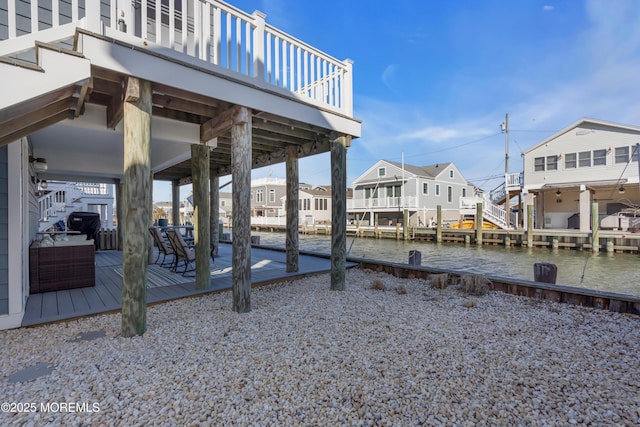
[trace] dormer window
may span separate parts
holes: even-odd
[[[380,177],[382,177],[386,176],[386,169],[385,167],[382,167],[378,168],[378,176]]]

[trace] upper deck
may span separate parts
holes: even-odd
[[[122,173],[119,152],[112,156],[103,148],[122,140],[121,105],[123,81],[129,76],[151,81],[153,86],[153,114],[152,167],[157,179],[183,179],[188,172],[189,144],[210,141],[207,125],[237,104],[253,110],[253,168],[283,162],[286,145],[297,145],[300,157],[330,150],[328,141],[338,135],[360,136],[360,121],[353,119],[352,64],[351,60],[338,60],[268,24],[265,15],[257,11],[249,14],[221,1],[211,0],[146,0],[124,1],[53,0],[46,2],[8,0],[0,5],[0,66],[4,77],[0,85],[4,95],[0,105],[0,146],[29,134],[38,156],[50,158],[50,175],[69,176],[119,177]],[[230,139],[222,135],[213,143],[218,147],[210,169],[215,176],[229,173]],[[85,155],[103,153],[90,168],[77,163],[67,164],[70,135],[83,141]]]

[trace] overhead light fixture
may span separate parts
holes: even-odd
[[[47,163],[45,158],[38,158],[31,156],[29,156],[29,161],[33,166],[33,167],[36,172],[43,172],[47,171],[48,167]]]
[[[621,194],[625,193],[625,190],[623,186],[621,185],[618,191]]]
[[[561,191],[558,189],[555,194],[556,194],[556,197],[560,197],[561,195]]]

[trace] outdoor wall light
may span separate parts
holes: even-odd
[[[48,167],[47,163],[45,158],[38,158],[31,156],[29,156],[29,161],[33,166],[34,169],[38,172],[43,172],[47,171]]]
[[[625,190],[623,186],[620,186],[619,190],[617,191],[621,194],[625,193]]]
[[[555,194],[557,196],[555,197],[560,197],[561,195],[561,191],[558,189]]]

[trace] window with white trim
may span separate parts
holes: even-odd
[[[381,167],[379,168],[378,169],[378,176],[381,177],[386,176],[386,169],[385,167]]]
[[[436,184],[435,187],[435,196],[440,196],[440,184]]]
[[[606,165],[606,160],[607,150],[605,149],[602,149],[598,150],[594,150],[593,153],[593,165],[596,166],[602,166]]]
[[[625,147],[616,147],[615,150],[615,164],[624,163],[626,164],[629,160],[629,147],[627,146]]]
[[[579,167],[591,167],[591,151],[587,151],[585,152],[579,152],[578,155],[578,163]]]
[[[538,157],[534,159],[534,171],[544,171],[545,169],[545,158],[543,157]]]
[[[429,194],[428,187],[428,183],[424,182],[426,183],[423,183],[422,189],[423,194],[427,195]]]
[[[577,166],[577,160],[576,153],[566,153],[565,156],[565,169],[569,169],[578,167]]]
[[[453,199],[453,191],[452,186],[447,186],[447,201],[448,203],[452,203]]]

